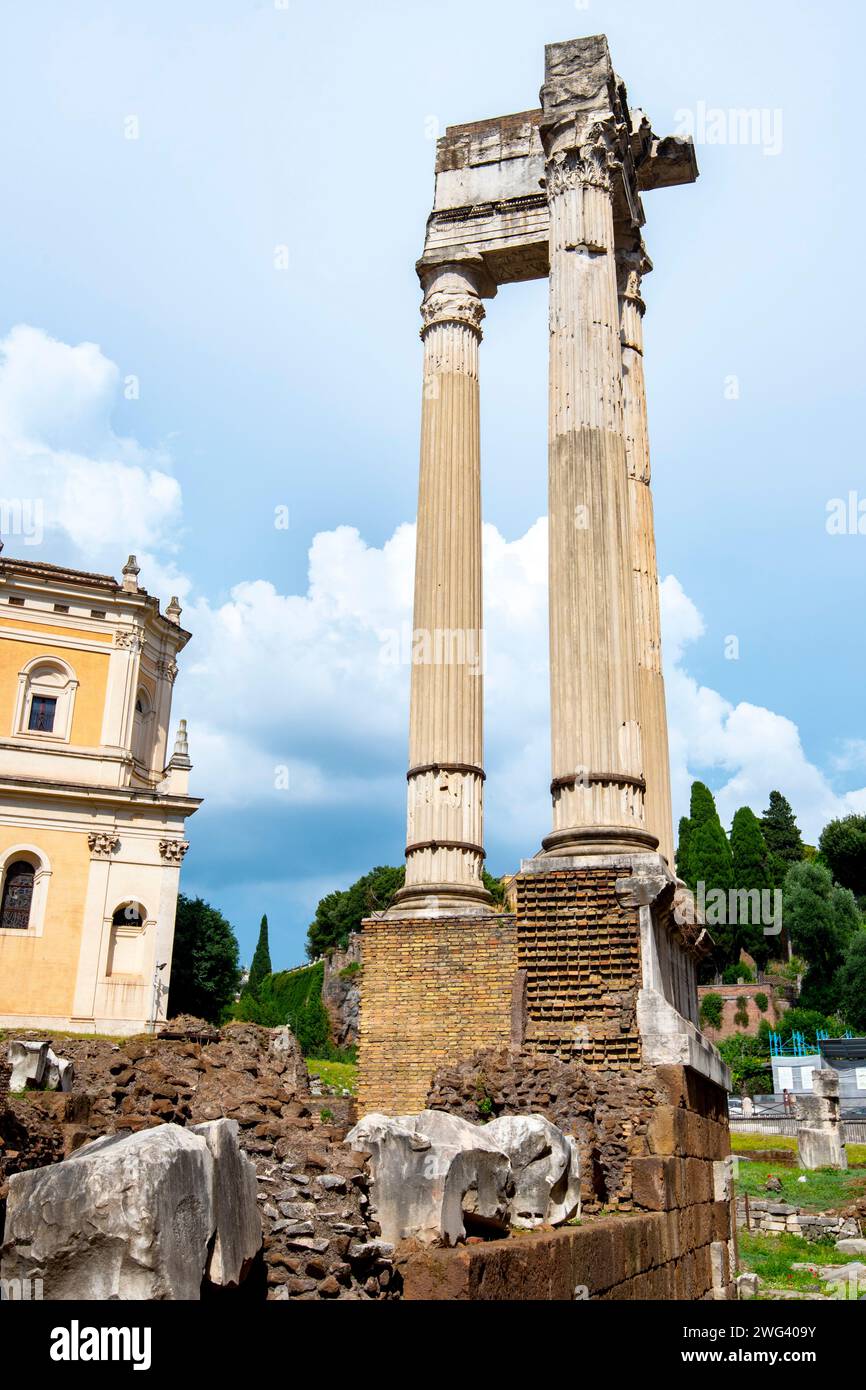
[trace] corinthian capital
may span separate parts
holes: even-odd
[[[421,313],[423,324],[421,331],[422,338],[433,325],[444,323],[457,323],[469,327],[481,338],[481,324],[486,314],[481,297],[494,295],[497,289],[479,256],[467,260],[435,263],[420,261],[417,267],[424,291]]]
[[[479,297],[469,289],[450,288],[435,290],[427,295],[421,305],[421,313],[423,322],[422,335],[432,326],[439,323],[455,322],[465,324],[481,335],[480,325],[485,315],[485,309]]]
[[[618,296],[633,301],[642,314],[645,308],[641,294],[642,277],[652,270],[652,263],[647,254],[641,239],[623,244],[617,242],[615,254]]]
[[[616,132],[609,124],[594,124],[577,133],[570,123],[548,141],[548,157],[545,167],[546,182],[548,199],[568,191],[583,187],[596,188],[611,194],[613,187],[613,172],[618,161],[619,153]],[[574,143],[566,143],[570,135]]]

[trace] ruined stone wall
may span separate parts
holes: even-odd
[[[517,977],[517,928],[513,917],[505,916],[399,920],[371,920],[364,923],[362,945],[363,979],[359,1042],[359,1114],[376,1110],[394,1114],[420,1111],[434,1072],[444,1063],[464,1057],[481,1047],[507,1045],[512,1039],[512,1005]]]
[[[710,1209],[700,1245],[693,1245],[686,1214],[676,1212],[648,1213],[602,1218],[580,1226],[528,1233],[517,1240],[414,1252],[399,1263],[404,1299],[411,1301],[482,1301],[665,1300],[695,1300],[734,1296],[728,1261],[729,1255],[725,1212]]]
[[[735,1228],[725,1093],[716,1085],[683,1066],[665,1066],[628,1073],[591,1070],[585,1066],[505,1051],[481,1054],[462,1066],[438,1072],[427,1103],[478,1120],[480,1105],[491,1114],[541,1112],[577,1139],[582,1162],[582,1226],[452,1251],[420,1252],[402,1266],[406,1298],[493,1299],[519,1298],[572,1299],[577,1285],[586,1289],[587,1298],[690,1299],[734,1297]],[[617,1210],[615,1223],[594,1213]]]
[[[682,1067],[643,1068],[630,1071],[602,1070],[512,1048],[480,1051],[456,1065],[440,1068],[426,1098],[427,1108],[444,1110],[477,1122],[503,1114],[540,1113],[576,1140],[580,1151],[582,1209],[588,1215],[603,1208],[627,1211],[640,1207],[658,1211],[668,1189],[688,1181],[692,1192],[703,1193],[714,1177],[707,1166],[725,1159],[730,1152],[725,1093],[711,1082]],[[678,1164],[691,1162],[689,1169],[668,1162],[674,1155]]]

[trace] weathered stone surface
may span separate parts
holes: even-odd
[[[349,1146],[371,1152],[371,1198],[383,1238],[390,1243],[410,1237],[423,1243],[453,1245],[466,1235],[466,1218],[475,1223],[504,1230],[508,1224],[507,1189],[511,1171],[507,1156],[475,1136],[476,1127],[448,1115],[437,1115],[431,1125],[440,1137],[435,1140],[420,1128],[430,1112],[418,1116],[391,1118],[375,1113],[365,1116],[346,1136]]]
[[[74,1078],[74,1068],[72,1062],[65,1058],[58,1056],[49,1045],[46,1057],[46,1066],[43,1083],[46,1089],[68,1093],[72,1090]]]
[[[540,1115],[518,1116],[501,1116],[483,1128],[486,1137],[508,1155],[512,1169],[514,1190],[509,1202],[512,1225],[529,1228],[545,1224],[558,1225],[580,1213],[580,1178],[578,1149],[575,1140],[566,1136],[555,1126]]]
[[[285,1065],[282,1075],[282,1081],[286,1089],[300,1093],[308,1093],[310,1088],[308,1070],[299,1044],[291,1030],[287,1026],[275,1032],[270,1043],[270,1049]]]
[[[10,1042],[8,1048],[8,1059],[12,1067],[9,1089],[14,1092],[23,1091],[28,1088],[42,1088],[46,1070],[49,1044],[46,1040],[41,1042],[16,1040]]]
[[[209,1282],[222,1287],[239,1285],[262,1244],[262,1220],[258,1209],[256,1172],[253,1163],[238,1147],[238,1125],[231,1119],[220,1119],[193,1126],[190,1132],[201,1136],[207,1144],[214,1161],[213,1190],[213,1219],[216,1232],[206,1271]]]
[[[861,1255],[866,1256],[866,1239],[858,1238],[845,1238],[835,1241],[835,1248],[841,1253],[848,1255]]]
[[[168,1124],[127,1136],[108,1136],[98,1139],[58,1165],[14,1175],[10,1180],[4,1244],[0,1264],[3,1278],[42,1278],[46,1300],[166,1299],[198,1299],[209,1243],[214,1230],[213,1189],[213,1159],[204,1138]]]
[[[801,1167],[812,1170],[823,1168],[847,1169],[847,1154],[842,1138],[838,1074],[832,1068],[816,1068],[812,1074],[812,1095],[799,1097],[797,1103],[800,1122],[798,1129],[798,1160]]]

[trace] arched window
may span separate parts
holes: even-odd
[[[37,657],[28,663],[19,674],[18,697],[16,707],[14,733],[38,738],[47,737],[68,741],[71,734],[73,708],[78,682],[72,669],[66,662],[54,657]]]
[[[24,932],[30,936],[39,936],[43,934],[48,891],[51,877],[51,865],[45,853],[36,845],[20,842],[0,851],[0,936]]]
[[[0,929],[25,931],[29,928],[34,889],[35,871],[34,865],[20,858],[9,865],[4,875],[2,894],[0,902]]]
[[[144,934],[148,922],[146,908],[138,901],[129,901],[117,907],[112,915],[109,950],[106,971],[107,977],[140,977],[143,969]]]
[[[134,758],[146,768],[150,766],[153,746],[153,707],[149,692],[141,686],[136,694],[133,728],[132,751]]]

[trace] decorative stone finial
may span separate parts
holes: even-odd
[[[138,581],[138,577],[140,570],[134,554],[130,554],[122,570],[123,580],[123,589],[128,592],[138,592],[139,588]]]
[[[169,603],[166,608],[165,613],[167,619],[177,625],[179,625],[179,621],[182,609],[177,596],[172,596]]]
[[[168,764],[168,768],[191,768],[191,762],[189,756],[189,749],[186,719],[180,719],[178,726],[173,754]]]

